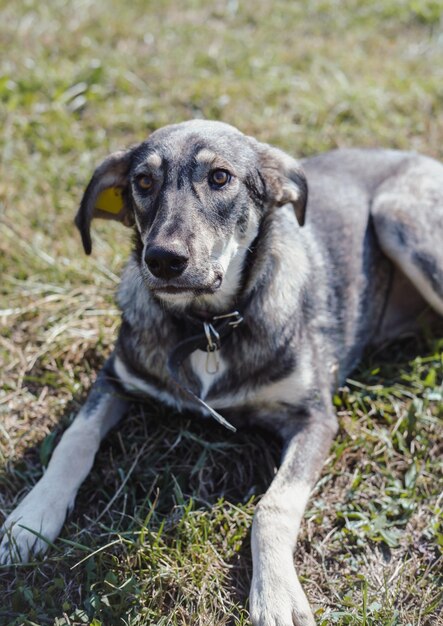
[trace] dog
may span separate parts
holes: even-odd
[[[293,555],[305,506],[338,428],[330,396],[357,364],[365,348],[418,328],[418,317],[427,309],[437,318],[443,314],[443,164],[415,153],[373,149],[340,149],[298,162],[278,148],[264,144],[225,123],[193,120],[159,129],[141,144],[110,155],[97,167],[84,193],[76,219],[86,254],[91,254],[90,224],[94,218],[116,219],[134,230],[134,247],[117,292],[123,319],[114,351],[101,370],[84,405],[54,451],[45,474],[5,522],[0,562],[26,561],[30,554],[42,553],[58,535],[82,481],[87,477],[102,438],[123,417],[131,396],[152,396],[178,409],[188,409],[216,419],[231,429],[256,423],[277,433],[285,444],[280,469],[256,508],[252,529],[253,573],[249,605],[253,626],[313,626],[315,620],[294,568]]]

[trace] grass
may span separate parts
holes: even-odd
[[[60,434],[73,417],[114,340],[119,320],[112,296],[129,246],[127,232],[113,224],[96,224],[94,257],[85,259],[71,219],[92,169],[109,151],[142,139],[160,125],[193,117],[219,118],[299,156],[339,146],[385,146],[417,150],[443,158],[442,0],[346,0],[223,2],[174,2],[82,0],[76,3],[23,1],[1,4],[0,35],[3,53],[0,60],[0,329],[0,461],[0,509],[5,516],[39,477]],[[263,433],[246,431],[235,434],[149,404],[134,407],[121,429],[111,434],[100,450],[94,470],[82,488],[74,511],[49,557],[26,566],[0,570],[0,625],[92,625],[248,625],[247,597],[251,574],[249,535],[254,505],[273,477],[280,447]],[[440,625],[443,529],[441,492],[442,335],[438,333],[370,355],[334,399],[342,427],[307,510],[295,560],[320,626],[436,626]]]

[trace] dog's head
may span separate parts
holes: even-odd
[[[216,304],[219,309],[229,305],[238,288],[247,252],[257,237],[262,219],[273,209],[292,202],[299,224],[303,225],[307,194],[306,181],[298,163],[282,151],[244,135],[233,127],[219,122],[191,121],[159,129],[148,140],[127,150],[112,154],[97,168],[84,194],[76,219],[86,253],[91,253],[90,223],[94,217],[116,219],[128,226],[134,226],[136,232],[138,261],[145,284],[155,297],[175,307],[185,307],[192,303],[206,307]]]

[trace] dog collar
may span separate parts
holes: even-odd
[[[219,363],[218,358],[218,352],[221,348],[222,340],[229,336],[242,322],[243,318],[237,310],[233,312],[204,319],[193,317],[187,317],[193,326],[201,327],[197,333],[179,342],[171,354],[167,363],[169,372],[176,385],[189,397],[207,410],[214,419],[227,428],[235,432],[237,430],[231,424],[190,389],[179,382],[179,370],[185,360],[197,349],[205,351],[207,355],[206,368],[209,373],[215,374],[218,370]],[[215,366],[210,366],[212,360]]]

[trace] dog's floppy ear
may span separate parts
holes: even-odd
[[[301,227],[304,223],[308,192],[306,177],[300,165],[297,161],[281,150],[272,146],[265,144],[259,144],[259,171],[264,180],[266,188],[266,195],[271,204],[275,206],[282,206],[288,203],[292,204],[298,221]]]
[[[132,226],[134,221],[130,195],[128,191],[128,174],[134,149],[129,149],[116,152],[107,157],[96,169],[84,193],[75,221],[76,225],[80,231],[85,252],[89,255],[92,249],[90,230],[90,225],[93,218],[97,217],[116,220],[127,226]]]

